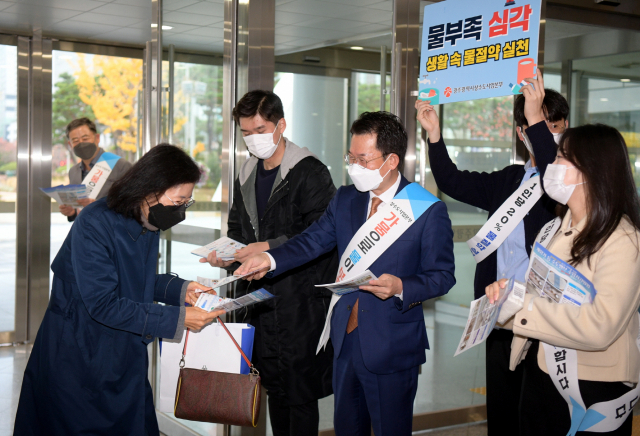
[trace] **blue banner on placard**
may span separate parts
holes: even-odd
[[[427,6],[424,11],[419,90],[419,100],[431,100],[431,104],[438,104],[492,97],[518,94],[525,79],[536,75],[541,0],[448,0]]]

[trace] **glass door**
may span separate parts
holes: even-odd
[[[590,123],[601,123],[609,125],[619,130],[626,142],[636,185],[640,187],[640,72],[636,66],[640,64],[640,51],[622,54],[596,57],[585,59],[573,60],[572,65],[571,120],[570,125],[574,126]]]
[[[9,333],[14,331],[15,327],[16,269],[16,213],[17,191],[17,46],[0,45],[0,281],[2,285],[0,289],[0,343],[12,342]]]
[[[142,83],[142,59],[123,56],[115,56],[89,53],[86,46],[78,43],[76,51],[53,50],[52,57],[52,151],[51,186],[69,183],[69,170],[75,165],[79,165],[80,161],[73,153],[66,130],[68,124],[76,119],[85,117],[94,122],[100,138],[100,147],[106,152],[111,152],[134,164],[141,145]],[[57,203],[52,202],[51,221],[50,262],[54,259],[63,243],[73,223],[68,217],[62,214]],[[51,279],[53,274],[50,270]]]
[[[224,271],[199,262],[199,258],[191,254],[192,250],[220,238],[222,189],[221,183],[222,169],[222,138],[223,122],[222,118],[223,72],[222,64],[223,42],[224,0],[191,4],[195,2],[165,2],[163,6],[163,45],[167,53],[162,68],[164,89],[162,118],[163,138],[180,147],[194,159],[199,167],[202,175],[194,190],[193,198],[197,201],[186,211],[186,220],[161,235],[159,271],[164,273],[172,272],[187,280],[196,280],[199,276],[212,279],[220,278]],[[200,434],[210,436],[222,434],[222,425],[177,419],[173,413],[157,412],[161,431],[169,436]],[[156,389],[156,405],[158,405],[159,389]],[[156,358],[156,366],[160,367],[160,359]],[[187,54],[195,51],[201,54]]]

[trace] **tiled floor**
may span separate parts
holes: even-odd
[[[414,436],[483,436],[487,436],[487,424],[483,422],[483,423],[459,426],[438,430],[434,430],[422,432],[418,432],[414,433]]]
[[[13,426],[19,398],[19,394],[24,371],[31,349],[31,345],[20,345],[11,347],[0,347],[0,436],[7,436],[13,434]]]
[[[13,434],[13,426],[24,369],[31,350],[31,345],[19,345],[11,347],[0,347],[0,436],[8,436]],[[414,433],[414,436],[487,436],[487,425],[485,421],[481,423],[419,432]],[[451,388],[450,379],[442,379],[436,375],[439,371],[433,371],[433,364],[430,371],[431,376],[427,377],[428,371],[423,372],[421,376],[417,403],[425,391],[435,387],[435,390],[440,390],[437,385],[448,384]],[[326,419],[330,419],[332,404],[331,397],[321,401],[321,413]],[[640,419],[634,419],[633,436],[640,436]],[[452,401],[445,398],[431,403],[422,401],[422,404],[429,404],[433,406]],[[459,384],[454,384],[452,391],[465,389],[467,385]],[[434,384],[424,382],[427,380],[435,380]],[[634,416],[639,413],[640,409],[635,409]]]
[[[465,320],[458,317],[435,312],[434,308],[426,308],[424,312],[431,349],[427,351],[427,363],[422,366],[415,406],[415,412],[420,413],[484,403],[484,396],[470,390],[485,386],[484,371],[484,347],[480,346],[470,350],[461,356],[454,358],[453,354],[460,338],[463,329],[459,324]],[[31,346],[26,344],[12,347],[0,347],[0,436],[11,434],[23,373]],[[321,429],[332,428],[333,396],[320,400]],[[182,422],[203,435],[210,434],[210,426],[202,423],[190,423]],[[272,435],[269,427],[266,435]]]

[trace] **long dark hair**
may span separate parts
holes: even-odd
[[[588,125],[568,129],[563,135],[558,147],[563,156],[568,160],[583,174],[587,214],[586,226],[575,239],[571,252],[572,258],[570,262],[574,266],[586,259],[590,267],[590,257],[598,251],[615,230],[624,217],[637,229],[640,229],[640,204],[633,177],[625,141],[621,135],[615,128],[602,124]],[[568,209],[565,205],[560,211],[563,217]],[[635,240],[636,248],[639,241]]]
[[[131,169],[110,188],[107,199],[108,207],[118,213],[141,222],[140,213],[140,204],[151,195],[161,195],[169,189],[178,185],[189,183],[197,183],[201,176],[200,170],[191,157],[178,147],[168,144],[159,144],[144,155],[140,159]]]

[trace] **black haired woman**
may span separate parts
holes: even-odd
[[[560,141],[556,161],[547,168],[544,178],[544,188],[547,194],[562,205],[562,224],[547,246],[549,251],[570,264],[592,282],[597,293],[592,304],[559,304],[527,294],[523,309],[516,314],[513,324],[514,337],[511,356],[511,369],[524,359],[524,377],[520,407],[520,435],[582,435],[585,431],[619,435],[632,435],[632,408],[639,399],[637,385],[640,372],[640,352],[636,343],[639,329],[638,310],[640,303],[640,258],[639,251],[640,207],[624,139],[616,129],[603,125],[586,125],[567,130]],[[503,282],[497,282],[487,287],[487,295],[492,301]],[[532,345],[526,352],[528,338]]]
[[[91,204],[78,217],[52,264],[54,275],[49,305],[39,330],[25,371],[14,429],[14,435],[159,435],[147,370],[148,364],[147,345],[157,337],[180,340],[185,327],[199,330],[224,311],[206,312],[183,304],[196,302],[196,290],[213,291],[194,282],[185,281],[172,274],[156,274],[160,230],[165,230],[183,220],[186,208],[194,202],[191,198],[194,185],[200,178],[200,171],[191,158],[176,146],[161,144],[149,151],[110,189],[108,197]]]

